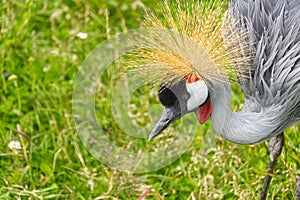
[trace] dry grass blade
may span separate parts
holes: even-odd
[[[152,187],[149,188],[141,194],[138,198],[138,200],[141,200],[145,199],[145,198],[149,193],[151,191]]]

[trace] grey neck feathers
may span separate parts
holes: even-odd
[[[210,93],[213,106],[211,117],[212,123],[214,128],[217,133],[226,139],[231,141],[235,143],[244,144],[251,144],[260,142],[272,136],[277,127],[274,123],[273,118],[267,116],[264,109],[255,102],[255,103],[248,99],[245,99],[245,106],[241,112],[232,112],[230,108],[231,94],[231,88],[229,83],[219,83],[211,85]]]

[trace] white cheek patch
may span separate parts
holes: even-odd
[[[187,102],[187,107],[188,111],[192,111],[196,109],[205,102],[208,96],[208,89],[204,81],[200,80],[192,83],[186,83],[187,90],[190,94],[190,97]]]

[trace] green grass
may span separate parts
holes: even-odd
[[[0,142],[0,199],[137,199],[143,192],[152,187],[147,199],[258,199],[268,159],[267,142],[251,146],[237,145],[218,138],[215,146],[203,152],[202,143],[209,126],[199,126],[195,140],[186,153],[171,165],[157,171],[143,174],[133,174],[112,170],[91,156],[83,146],[75,131],[72,113],[72,96],[73,86],[79,67],[89,53],[93,49],[102,41],[116,33],[139,27],[139,19],[143,17],[144,7],[156,8],[158,0],[148,1],[98,1],[68,0],[48,1],[28,0],[24,1],[12,0],[0,1],[1,17],[0,93]],[[269,193],[270,199],[292,199],[294,195],[296,173],[300,166],[300,139],[297,135],[300,127],[299,125],[286,130],[286,145],[276,167]],[[149,105],[156,103],[156,99],[148,100],[146,94],[136,102],[140,108],[133,111],[141,118],[138,123],[146,124],[148,119],[145,114]],[[105,127],[108,133],[122,133],[112,121],[111,115],[99,117],[99,123]],[[110,110],[109,99],[104,98],[105,92],[98,95],[97,103],[105,112]],[[14,140],[20,141],[22,149],[15,155],[7,145]],[[233,107],[238,108],[237,103],[241,101],[238,95],[233,94]],[[83,40],[75,36],[79,32],[88,33],[88,38]],[[5,70],[10,78],[5,78],[2,74]],[[104,85],[103,90],[108,91],[110,86]],[[167,141],[167,137],[162,137],[162,143]]]

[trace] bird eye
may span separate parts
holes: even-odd
[[[190,94],[188,93],[184,93],[186,94],[183,94],[181,98],[182,98],[182,100],[186,101],[190,98]]]

